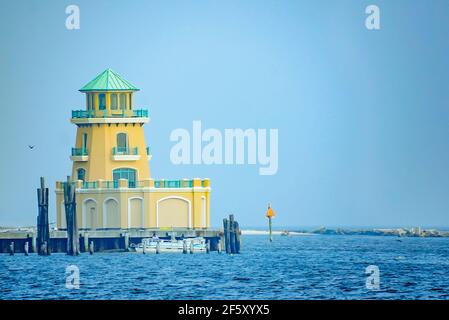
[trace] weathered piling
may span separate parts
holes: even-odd
[[[234,220],[234,216],[235,215],[231,214],[229,216],[229,225],[230,243],[230,247],[231,253],[236,253],[235,244],[235,239]]]
[[[225,250],[227,254],[231,253],[230,241],[230,237],[229,222],[227,218],[223,219],[224,235],[224,242]]]
[[[40,188],[37,189],[38,201],[38,207],[37,230],[37,237],[36,242],[37,250],[39,255],[50,255],[50,246],[47,245],[43,246],[44,243],[50,243],[50,235],[48,213],[48,203],[49,189],[45,188],[45,184],[44,177],[40,177]],[[41,250],[44,248],[46,250]]]
[[[90,241],[89,246],[89,252],[92,256],[94,252],[94,242],[92,241]]]
[[[225,218],[223,221],[224,231],[225,244],[224,247],[225,247],[226,253],[230,254],[239,253],[240,251],[241,246],[240,241],[240,230],[238,222],[234,220],[234,215],[230,214],[232,215],[229,215],[229,220]]]
[[[210,248],[211,246],[210,241],[207,241],[206,246],[206,253],[210,253]]]
[[[84,248],[84,252],[88,252],[89,250],[89,235],[86,231],[83,235],[83,242]]]
[[[14,255],[14,242],[11,242],[9,246],[9,253],[11,256]]]
[[[31,242],[32,252],[35,253],[37,252],[37,241],[36,234],[33,233]]]
[[[187,242],[184,238],[183,243],[183,254],[187,254]]]
[[[29,254],[29,245],[28,240],[26,243],[25,241],[24,248],[24,253],[27,257]]]
[[[193,254],[194,252],[193,242],[190,242],[190,254]]]
[[[66,217],[67,227],[67,255],[79,255],[80,253],[79,239],[77,223],[76,214],[75,184],[70,181],[70,177],[67,177],[67,182],[63,183],[64,195],[64,200]]]
[[[124,233],[123,235],[124,241],[124,250],[127,251],[129,250],[129,235],[128,233]]]
[[[159,240],[156,244],[156,254],[159,254],[160,252],[160,242]]]
[[[235,253],[240,253],[241,242],[240,241],[240,232],[239,223],[236,221],[234,221],[234,235],[235,241],[234,239],[235,245]]]

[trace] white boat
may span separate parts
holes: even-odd
[[[195,238],[188,238],[181,240],[171,239],[173,240],[165,240],[154,238],[144,238],[140,244],[130,247],[138,253],[154,253],[158,252],[163,253],[169,252],[178,253],[182,253],[183,251],[196,253],[201,252],[207,252],[207,246],[206,239],[200,237]]]

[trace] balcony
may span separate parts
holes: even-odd
[[[88,150],[85,148],[72,148],[71,157],[69,158],[73,161],[88,161]]]
[[[159,180],[148,179],[142,180],[129,180],[127,179],[111,180],[83,181],[79,180],[75,182],[77,189],[88,191],[102,189],[110,189],[108,190],[118,189],[117,192],[121,189],[150,189],[154,192],[168,192],[164,189],[184,189],[179,192],[191,192],[196,188],[210,188],[210,179],[202,179],[196,178],[194,179],[166,180],[163,179]],[[63,186],[66,182],[58,182],[56,184],[56,190],[62,191]]]
[[[134,110],[72,110],[72,115],[71,122],[76,124],[97,123],[145,123],[149,121],[149,113],[147,109],[138,109]]]
[[[140,157],[137,146],[133,148],[123,147],[116,147],[112,148],[112,159],[115,161],[135,161],[140,159]]]

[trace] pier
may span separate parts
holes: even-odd
[[[131,244],[138,244],[145,238],[150,238],[155,235],[161,239],[169,239],[173,238],[180,239],[198,237],[204,237],[210,246],[210,251],[223,251],[224,239],[224,235],[222,230],[212,229],[164,228],[151,228],[147,229],[125,229],[109,230],[105,229],[101,230],[79,230],[79,236],[80,252],[89,254],[89,248],[96,253],[99,252],[126,252]],[[37,253],[37,247],[36,243],[37,235],[37,230],[33,229],[23,230],[8,230],[0,233],[0,253],[5,253],[10,254],[11,248],[13,242],[14,254],[25,254],[28,246],[28,253]],[[53,253],[67,253],[67,230],[52,230],[50,233],[49,250]]]

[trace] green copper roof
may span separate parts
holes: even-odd
[[[114,71],[108,68],[91,81],[81,88],[79,91],[83,92],[92,91],[138,91],[139,89],[134,86],[124,79]]]

